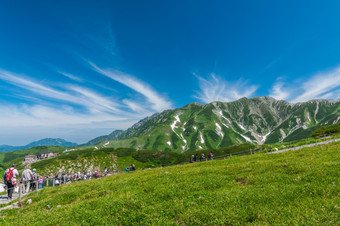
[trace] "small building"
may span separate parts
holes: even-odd
[[[52,157],[54,157],[54,153],[51,152],[47,150],[43,151],[42,151],[38,153],[38,159],[44,159]]]
[[[26,155],[24,161],[25,163],[29,163],[36,162],[38,159],[39,158],[35,155]]]

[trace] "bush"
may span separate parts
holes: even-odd
[[[172,165],[180,163],[187,161],[186,160],[183,154],[179,154],[174,152],[157,152],[150,150],[141,150],[133,153],[132,156],[136,160],[144,163],[149,162],[155,165],[165,166]]]

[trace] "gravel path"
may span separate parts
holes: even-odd
[[[340,137],[339,139],[331,140],[324,141],[311,144],[309,144],[305,145],[292,148],[285,149],[272,152],[266,153],[269,154],[275,154],[284,152],[289,151],[297,150],[307,147],[313,147],[319,145],[328,144],[328,143],[340,141]]]

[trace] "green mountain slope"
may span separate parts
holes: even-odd
[[[287,142],[308,137],[314,130],[322,126],[335,124],[340,121],[340,101],[328,100],[315,100],[304,103],[291,104],[284,101],[279,101],[269,97],[258,97],[250,99],[243,98],[237,101],[225,103],[219,102],[215,102],[205,105],[194,103],[190,104],[178,109],[164,111],[160,114],[156,114],[141,121],[124,132],[120,132],[112,139],[108,136],[104,136],[96,141],[103,140],[97,145],[100,147],[125,147],[141,149],[151,149],[155,150],[184,152],[188,151],[222,147],[238,144],[246,143],[257,144],[283,142]]]
[[[242,225],[246,224],[265,225],[340,225],[339,211],[340,195],[339,197],[340,158],[339,154],[340,144],[324,145],[321,150],[317,147],[271,155],[261,154],[190,164],[147,170],[140,170],[129,174],[125,173],[112,176],[97,180],[79,182],[59,187],[45,189],[24,198],[33,200],[29,206],[25,201],[20,209],[2,210],[1,214],[0,223],[10,225],[78,225],[82,224],[97,225],[151,225],[172,225],[176,224],[191,225]]]

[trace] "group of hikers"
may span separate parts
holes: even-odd
[[[196,155],[192,155],[189,162],[192,163],[197,162],[198,156],[198,154],[194,154]],[[213,156],[214,156],[213,152],[210,152],[208,155],[208,160],[213,160]],[[205,156],[203,153],[200,157],[200,160],[201,162],[205,160]]]
[[[98,178],[101,176],[103,176],[103,174],[98,172],[99,171],[94,171],[92,174],[91,170],[87,170],[86,172],[82,173],[81,174],[79,170],[78,172],[72,175],[68,175],[64,173],[62,173],[59,177],[59,174],[55,175],[54,180],[54,185],[58,186],[58,185],[62,184],[66,184],[71,183],[71,181],[89,180],[93,178]],[[105,167],[104,174],[104,176],[110,175],[111,174],[109,170],[109,168]]]
[[[6,169],[6,170],[3,176],[4,183],[8,193],[8,199],[11,200],[13,195],[13,192],[15,188],[19,183],[23,183],[23,188],[22,192],[25,193],[39,189],[43,187],[44,180],[42,176],[38,176],[36,169],[31,170],[28,166],[22,173],[19,179],[19,173],[17,169],[15,164],[12,164],[10,168]],[[91,170],[88,170],[82,174],[78,172],[72,175],[68,175],[64,173],[60,175],[58,174],[53,177],[53,184],[58,187],[60,184],[64,184],[71,183],[71,181],[88,180],[94,178],[98,178],[101,176],[106,176],[111,174],[111,173],[108,167],[105,167],[104,174],[95,170],[92,174]],[[132,164],[130,170],[133,171],[135,170],[134,164]],[[50,178],[46,177],[47,181]]]
[[[19,182],[23,184],[23,193],[27,193],[30,191],[40,189],[42,188],[43,180],[43,178],[38,176],[36,172],[36,168],[31,171],[30,167],[26,168],[22,173],[22,174],[19,181],[19,173],[17,169],[15,164],[12,164],[11,167],[6,170],[3,176],[4,183],[7,189],[8,193],[8,199],[12,199],[12,195],[15,188],[18,184]],[[38,186],[37,188],[37,184],[38,182]]]
[[[130,173],[128,172],[132,171],[135,171],[136,169],[134,164],[131,164],[131,166],[125,168],[126,172]]]

